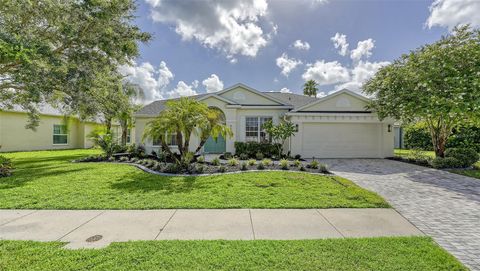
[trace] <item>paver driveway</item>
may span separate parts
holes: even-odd
[[[404,216],[426,234],[432,237],[444,248],[454,255],[472,270],[480,270],[480,180],[446,172],[395,161],[379,159],[325,159],[321,162],[326,163],[334,173],[351,180],[363,187],[376,192],[382,196]]]

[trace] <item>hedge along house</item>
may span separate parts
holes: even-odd
[[[250,141],[261,142],[269,142],[268,136],[262,129],[262,124],[269,120],[276,124],[284,120],[290,121],[295,124],[298,130],[284,147],[294,155],[299,154],[303,157],[330,158],[381,158],[393,156],[393,121],[389,120],[380,121],[375,113],[366,109],[369,99],[354,92],[345,89],[322,98],[318,98],[289,93],[271,92],[261,92],[242,84],[237,84],[219,92],[192,96],[195,99],[222,111],[224,115],[225,122],[233,132],[233,138],[220,138],[216,141],[209,139],[203,149],[203,153],[219,153],[228,152],[235,153],[234,142],[246,142]],[[148,122],[160,113],[165,107],[166,100],[161,100],[150,103],[136,113],[135,139],[136,143],[145,145],[147,152],[156,151],[160,149],[159,143],[152,139],[142,140],[143,131]],[[167,135],[168,143],[172,150],[176,149],[175,135]],[[199,138],[193,137],[190,142],[192,152],[198,145]]]
[[[39,108],[40,114],[40,122],[35,131],[25,128],[28,118],[27,113],[16,106],[13,110],[7,110],[0,111],[0,152],[19,151],[45,150],[66,149],[89,148],[93,147],[93,143],[88,137],[89,133],[95,129],[102,126],[101,120],[83,121],[76,117],[70,117],[66,118],[64,114],[49,105],[44,105]],[[114,134],[120,135],[120,127],[117,125],[113,125],[112,130]]]

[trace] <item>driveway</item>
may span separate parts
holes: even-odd
[[[365,188],[376,192],[385,198],[394,208],[427,235],[433,237],[435,241],[473,270],[480,270],[480,180],[446,172],[396,161],[377,159],[324,159],[320,162],[326,163],[333,172],[352,181]]]

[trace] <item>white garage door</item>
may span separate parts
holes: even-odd
[[[302,157],[331,158],[372,158],[380,156],[381,141],[379,143],[380,135],[380,128],[379,124],[353,123],[304,123],[303,128]]]

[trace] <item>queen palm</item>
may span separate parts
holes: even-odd
[[[318,84],[316,81],[311,79],[306,82],[305,83],[303,86],[303,91],[304,95],[311,96],[312,96],[316,97],[318,88],[317,89]]]

